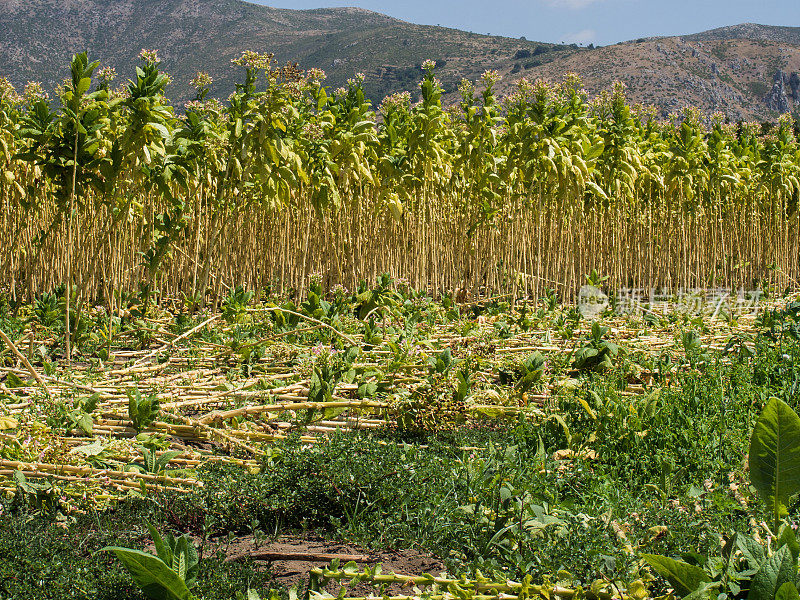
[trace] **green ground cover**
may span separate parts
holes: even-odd
[[[40,385],[11,350],[0,353],[0,461],[5,494],[0,501],[0,598],[142,598],[136,586],[106,545],[143,549],[151,543],[147,523],[164,533],[188,534],[200,553],[195,596],[231,599],[249,587],[265,596],[275,586],[269,561],[224,562],[226,543],[242,537],[267,541],[288,534],[313,534],[370,549],[420,550],[439,559],[450,576],[553,583],[572,590],[605,580],[612,594],[664,594],[675,587],[642,559],[646,553],[678,557],[709,569],[735,531],[770,540],[772,519],[752,488],[746,457],[753,424],[771,397],[797,410],[799,305],[779,300],[755,319],[720,315],[713,319],[672,312],[617,316],[608,313],[589,323],[575,308],[550,299],[512,306],[501,298],[467,305],[429,298],[385,279],[359,293],[326,295],[314,287],[303,303],[269,300],[239,290],[231,292],[219,313],[150,306],[146,315],[133,303],[118,315],[84,311],[71,367],[64,356],[61,320],[48,320],[48,295],[32,306],[3,305],[0,326],[42,380]],[[744,597],[728,580],[712,593]]]

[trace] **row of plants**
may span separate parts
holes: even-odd
[[[418,92],[388,97],[376,108],[365,99],[360,76],[338,91],[325,88],[321,71],[276,66],[271,56],[247,52],[236,62],[243,72],[242,81],[224,104],[210,96],[212,81],[202,73],[195,80],[197,99],[179,108],[167,99],[169,76],[161,71],[157,53],[145,51],[131,79],[115,88],[113,72],[82,54],[75,56],[67,79],[51,100],[34,84],[20,94],[4,82],[0,93],[0,230],[7,243],[0,250],[0,282],[16,298],[33,299],[40,291],[61,286],[66,307],[93,302],[117,308],[116,296],[140,289],[148,302],[154,294],[185,296],[200,304],[223,297],[236,281],[251,288],[274,286],[302,293],[314,272],[324,276],[326,289],[338,283],[355,290],[359,279],[387,271],[429,291],[461,290],[462,295],[495,292],[534,296],[553,286],[564,296],[573,295],[592,267],[609,274],[612,287],[784,286],[797,278],[797,213],[800,165],[795,124],[785,118],[770,130],[749,123],[729,124],[719,115],[708,124],[693,110],[664,123],[651,110],[627,105],[621,85],[589,101],[575,76],[555,85],[521,80],[514,91],[501,99],[494,91],[498,75],[487,72],[478,84],[462,83],[460,104],[445,108],[432,61],[425,62]]]

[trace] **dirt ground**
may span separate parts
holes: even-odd
[[[307,584],[309,571],[313,568],[327,566],[334,555],[340,555],[340,565],[353,560],[361,566],[381,564],[383,572],[413,575],[428,573],[438,576],[445,571],[443,562],[434,556],[413,549],[395,551],[391,550],[373,551],[354,545],[329,540],[313,535],[298,536],[281,536],[277,538],[262,540],[258,545],[252,536],[237,537],[230,541],[220,540],[215,544],[217,548],[224,550],[228,561],[235,560],[252,560],[255,564],[270,568],[273,574],[274,587],[298,585],[301,590]],[[370,595],[375,589],[365,583],[349,587],[349,594]],[[335,596],[340,589],[337,582],[330,582],[326,589]],[[388,590],[395,594],[408,593],[409,588],[402,589],[398,584]]]

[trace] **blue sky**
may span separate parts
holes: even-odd
[[[609,44],[647,36],[690,34],[716,27],[747,22],[775,25],[800,26],[800,0],[529,0],[462,0],[458,2],[430,0],[254,0],[260,3],[277,7],[302,9],[335,6],[359,6],[411,22],[452,27],[478,33],[517,37],[524,36],[530,40],[553,42]]]

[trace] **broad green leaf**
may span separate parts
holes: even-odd
[[[791,498],[800,491],[800,418],[785,402],[773,397],[765,407],[753,430],[749,454],[749,464],[751,481],[766,503],[767,507],[774,516],[776,526],[779,518],[787,513],[786,506]]]
[[[26,386],[26,383],[20,378],[12,372],[8,372],[5,383],[8,388],[12,389],[24,387]]]
[[[187,600],[190,596],[189,589],[181,578],[161,560],[157,557],[141,551],[125,548],[109,546],[101,550],[114,552],[145,595],[153,600]]]
[[[797,565],[788,546],[783,546],[763,563],[760,569],[752,578],[748,600],[774,600],[778,590],[784,584],[788,582],[794,582],[797,575]]]
[[[798,592],[796,584],[793,582],[786,582],[780,586],[775,596],[775,600],[800,600],[800,595]]]
[[[176,572],[181,579],[185,581],[186,573],[188,565],[187,560],[186,537],[180,537],[176,546],[175,551],[173,554],[172,570]]]
[[[604,149],[604,143],[601,141],[596,144],[592,145],[585,153],[585,158],[589,160],[595,159],[601,155]]]
[[[687,596],[698,590],[703,583],[711,580],[703,570],[696,566],[659,555],[644,554],[642,557],[656,572],[667,580],[681,597]]]
[[[330,420],[334,419],[346,411],[348,409],[345,407],[340,407],[336,408],[327,408],[323,410],[321,420]]]
[[[747,561],[750,569],[758,569],[764,561],[766,557],[765,549],[761,544],[751,537],[741,533],[736,533],[736,545],[742,553]]]
[[[84,406],[84,411],[87,413],[92,413],[96,409],[100,399],[100,393],[94,393],[90,397],[86,399]]]
[[[705,581],[700,584],[697,589],[690,594],[684,597],[683,600],[699,600],[709,598],[712,596],[710,592],[720,587],[721,583],[720,581]]]
[[[72,453],[78,453],[82,454],[87,457],[92,456],[96,456],[100,454],[106,450],[106,447],[100,439],[96,439],[89,444],[79,446],[75,448],[70,451]]]
[[[153,541],[157,556],[166,564],[170,564],[172,561],[172,551],[164,541],[162,537],[155,527],[151,524],[147,522],[147,527]]]
[[[181,451],[168,451],[170,452],[165,452],[155,461],[154,468],[155,472],[159,473],[164,470],[172,459],[181,454]],[[155,456],[155,451],[152,455]]]
[[[796,533],[789,524],[783,522],[778,532],[776,544],[776,550],[786,546],[790,549],[793,559],[796,562],[800,553],[800,545],[797,540]]]
[[[375,382],[365,382],[358,387],[357,394],[359,398],[365,398],[372,397],[377,391],[378,387]]]
[[[93,430],[93,421],[91,415],[84,413],[82,413],[77,422],[78,427],[85,433],[88,435],[91,435]]]
[[[91,77],[85,77],[80,79],[78,83],[76,91],[77,95],[81,96],[87,92],[91,85]]]

